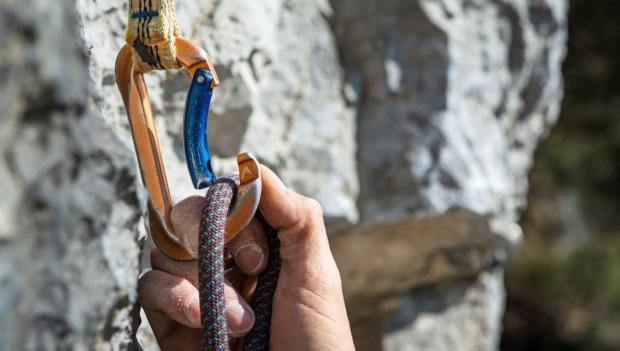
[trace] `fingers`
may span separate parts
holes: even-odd
[[[161,335],[153,325],[153,316],[155,313],[159,314],[159,312],[147,312],[147,317],[152,327],[157,340],[157,342],[160,347],[161,351],[175,351],[179,350],[188,351],[201,351],[202,349],[201,333],[200,329],[196,329],[184,327],[175,327],[172,332],[167,335]]]
[[[300,195],[293,191],[286,188],[278,176],[265,166],[261,166],[262,180],[262,193],[259,207],[262,214],[269,223],[279,231],[283,259],[304,259],[319,249],[329,248],[325,230],[322,210],[317,201]],[[267,262],[267,244],[263,229],[255,218],[228,246],[238,266],[244,273],[255,275],[263,270]],[[184,245],[196,256],[198,251],[198,235],[203,201],[202,197],[194,196],[185,199],[176,205],[171,212],[171,219],[173,227],[183,241],[188,244]]]
[[[251,275],[255,275],[261,272],[265,267],[267,263],[267,241],[261,224],[257,219],[253,219],[248,226],[233,238],[227,245],[236,263],[242,272]],[[174,206],[171,212],[171,222],[176,232],[194,256],[198,257],[198,247],[199,229],[204,198],[197,196],[193,196],[183,200]]]
[[[259,205],[261,213],[269,224],[279,231],[278,236],[281,242],[281,255],[284,260],[292,261],[305,259],[321,253],[329,252],[329,246],[324,225],[322,209],[317,201],[300,195],[293,191],[286,188],[278,176],[265,166],[261,166],[261,172],[263,181],[261,201]]]
[[[164,254],[161,250],[156,247],[151,251],[150,259],[151,257],[151,266],[153,270],[158,270],[183,279],[189,281],[194,287],[198,288],[198,280],[197,261],[180,261],[171,259]]]
[[[171,319],[182,325],[192,328],[200,328],[201,324],[200,319],[200,311],[198,290],[188,281],[182,278],[174,276],[159,270],[151,270],[143,275],[139,283],[139,300],[142,307],[147,311],[155,311],[163,313]]]
[[[254,218],[246,228],[245,228],[230,241],[227,246],[241,272],[251,275],[256,275],[264,270],[268,259],[268,249],[267,240],[262,225],[258,219]]]
[[[189,328],[201,328],[199,294],[198,289],[187,280],[159,270],[151,270],[143,275],[139,283],[139,300],[141,305],[145,310],[155,332],[159,335],[166,335],[174,331],[174,324],[170,320]],[[236,290],[227,283],[225,287],[225,313],[230,336],[236,338],[244,336],[253,326],[255,319],[253,311]]]
[[[233,338],[239,338],[244,336],[250,331],[254,324],[255,316],[251,308],[241,297],[237,292],[237,291],[227,284],[225,287],[225,314],[228,324],[228,333]]]
[[[198,257],[198,246],[199,230],[202,212],[202,207],[204,202],[204,198],[200,196],[191,196],[181,201],[174,206],[171,212],[170,216],[173,228],[182,242],[180,243],[192,253],[194,257]]]
[[[162,251],[155,247],[151,252],[151,266],[153,270],[158,270],[189,281],[195,288],[199,288],[198,276],[197,261],[179,261],[168,258]],[[245,289],[248,278],[238,267],[233,265],[225,270],[225,279],[236,289],[240,291]],[[246,296],[244,291],[244,296]]]

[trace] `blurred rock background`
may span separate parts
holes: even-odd
[[[220,174],[234,171],[234,155],[248,149],[283,176],[285,184],[322,202],[335,257],[340,267],[358,350],[495,350],[500,344],[505,297],[504,267],[523,239],[519,219],[527,201],[527,178],[538,143],[557,121],[563,90],[561,67],[566,52],[568,3],[564,0],[382,0],[176,1],[181,32],[212,54],[222,81],[213,103],[209,138],[218,157],[213,161]],[[141,185],[126,117],[114,79],[114,60],[122,44],[127,4],[120,0],[5,0],[0,5],[0,190],[0,350],[93,350],[156,349],[145,323],[141,328],[135,288],[139,273],[148,267],[140,258],[149,245],[142,221],[146,196]],[[180,129],[188,81],[182,72],[159,72],[146,76],[174,198],[179,199],[192,193],[184,162]]]
[[[620,349],[620,226],[620,29],[615,15],[620,9],[620,2],[607,0],[594,2],[582,0],[571,0],[570,5],[568,55],[564,66],[565,84],[565,96],[559,121],[547,140],[541,144],[530,179],[529,205],[521,220],[524,233],[524,244],[518,258],[508,271],[507,278],[508,296],[501,350],[616,350]]]

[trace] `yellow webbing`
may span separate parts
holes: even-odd
[[[174,4],[173,0],[129,0],[128,13],[129,18],[125,38],[127,44],[131,45],[134,49],[134,60],[137,69],[145,73],[157,69],[176,69],[180,67],[176,57],[175,40],[180,33],[176,20]]]

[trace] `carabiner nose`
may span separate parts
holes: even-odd
[[[175,232],[171,222],[172,202],[149,98],[143,74],[136,70],[133,58],[133,49],[126,45],[119,53],[116,64],[116,78],[130,122],[134,143],[143,180],[149,196],[148,202],[150,231],[156,245],[169,257],[179,260],[190,260],[195,259],[187,239]],[[178,61],[192,77],[192,83],[186,104],[184,135],[188,163],[192,179],[197,188],[205,187],[215,180],[215,175],[211,169],[207,138],[207,121],[212,89],[220,83],[210,60],[204,51],[186,39],[178,37],[175,42]],[[226,224],[225,240],[228,241],[249,223],[256,211],[261,193],[261,182],[259,164],[251,154],[240,154],[237,158],[239,169],[240,183],[237,189],[236,200],[229,214]]]

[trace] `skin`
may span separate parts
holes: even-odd
[[[353,343],[344,301],[340,275],[330,250],[320,205],[314,200],[304,197],[285,187],[279,178],[268,168],[261,166],[263,188],[259,210],[268,223],[277,230],[281,245],[282,266],[274,298],[270,345],[270,350],[354,350]],[[140,302],[145,311],[158,342],[162,350],[200,350],[200,314],[196,262],[182,262],[171,260],[155,248],[151,254],[152,270],[143,275],[139,283]],[[227,282],[225,293],[226,313],[232,350],[241,349],[239,339],[250,330],[254,322],[254,314],[242,296],[248,296],[247,287],[265,267],[267,262],[267,243],[263,228],[258,221],[254,221],[226,246],[234,266],[226,272]],[[186,231],[193,247],[197,247],[201,199],[189,198],[176,205],[172,217],[173,225]]]

